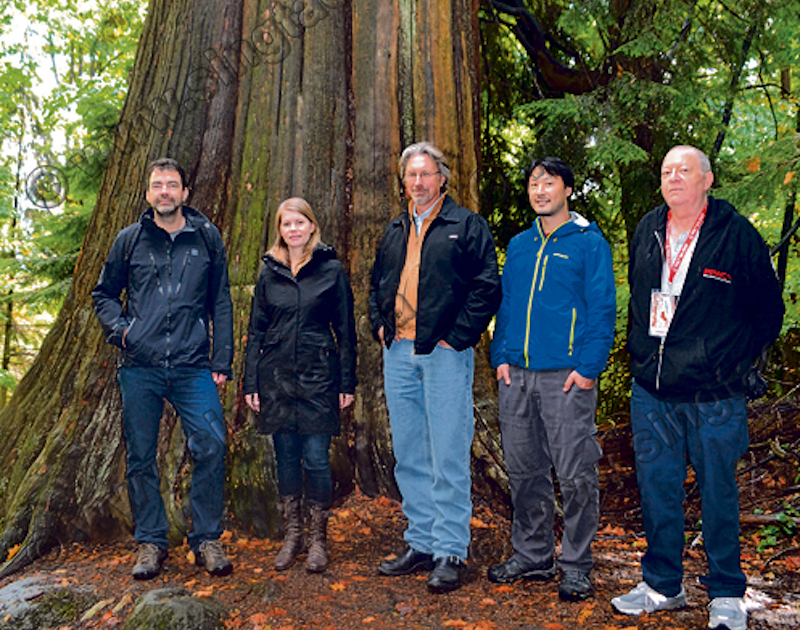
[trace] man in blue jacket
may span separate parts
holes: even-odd
[[[683,507],[687,460],[692,464],[701,493],[703,542],[708,559],[708,574],[700,578],[709,595],[709,628],[746,629],[747,613],[743,600],[747,582],[740,563],[738,488],[735,475],[737,460],[746,453],[749,443],[746,396],[755,361],[766,352],[779,334],[784,310],[780,286],[764,242],[752,224],[727,202],[707,194],[715,178],[707,156],[692,146],[676,146],[669,151],[662,162],[661,191],[665,203],[642,217],[631,242],[629,270],[630,297],[628,346],[634,380],[631,395],[631,424],[643,520],[648,546],[642,561],[643,581],[628,593],[611,600],[618,612],[634,615],[684,607],[688,603],[683,585],[684,514]]]
[[[500,282],[493,239],[485,218],[457,204],[445,191],[451,175],[441,151],[424,141],[405,148],[398,165],[410,203],[401,215],[389,223],[378,250],[372,276],[369,304],[373,335],[383,344],[384,378],[396,463],[395,478],[403,497],[403,510],[409,522],[404,535],[407,547],[397,558],[381,563],[377,570],[383,575],[400,576],[423,570],[432,571],[427,586],[435,594],[459,589],[465,577],[472,515],[470,457],[474,428],[472,397],[475,346],[497,309],[500,299]]]
[[[597,462],[602,455],[595,422],[597,392],[596,381],[605,366],[613,340],[616,313],[614,280],[610,248],[596,225],[568,209],[575,176],[561,159],[549,157],[534,160],[526,173],[530,203],[537,216],[531,228],[511,239],[502,276],[503,297],[491,346],[492,365],[497,368],[501,438],[510,484],[513,508],[512,541],[514,553],[507,561],[491,566],[487,575],[492,582],[509,583],[523,578],[546,580],[555,577],[553,520],[555,503],[551,469],[555,468],[563,500],[564,530],[559,564],[563,572],[558,595],[568,601],[582,601],[593,594],[589,574],[593,565],[591,543],[596,533],[599,514],[599,487]]]
[[[232,350],[232,311],[225,250],[219,231],[198,211],[183,205],[189,194],[184,171],[175,160],[164,158],[150,164],[146,197],[151,206],[137,222],[122,230],[115,240],[93,293],[96,313],[108,341],[122,349],[118,374],[123,406],[123,431],[127,448],[127,481],[139,550],[133,572],[134,579],[149,579],[157,576],[166,557],[168,524],[160,492],[159,472],[156,463],[159,427],[165,398],[173,405],[180,417],[194,465],[190,496],[193,530],[187,537],[197,563],[214,575],[228,575],[233,568],[218,539],[222,532],[225,441],[226,429],[217,388],[231,376]],[[123,288],[128,293],[125,306],[120,298]],[[210,332],[213,324],[213,355]]]

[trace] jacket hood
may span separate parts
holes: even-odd
[[[592,231],[602,236],[602,232],[595,222],[591,222],[584,217],[580,213],[573,211],[569,211],[570,217],[570,221],[566,222],[557,228],[553,233],[560,238],[577,232]],[[540,233],[542,233],[541,220],[537,217],[533,222],[532,226]]]

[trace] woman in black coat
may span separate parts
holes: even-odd
[[[281,505],[285,523],[284,543],[273,564],[280,570],[291,567],[304,547],[302,501],[304,486],[311,519],[306,569],[312,572],[322,572],[328,565],[326,542],[328,511],[332,498],[332,485],[329,455],[331,437],[340,433],[339,410],[352,404],[356,383],[356,339],[353,310],[353,295],[347,276],[333,249],[321,242],[317,221],[309,204],[301,198],[292,198],[281,203],[276,214],[276,239],[264,258],[253,301],[246,352],[244,384],[246,403],[258,416],[260,432],[272,435],[275,449]]]

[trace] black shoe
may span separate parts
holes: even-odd
[[[427,583],[428,589],[433,593],[439,594],[444,593],[458,589],[467,575],[468,571],[466,563],[456,556],[448,556],[450,557],[440,558],[435,561],[435,566]]]
[[[379,573],[388,576],[401,576],[410,574],[420,571],[431,571],[434,567],[434,563],[432,554],[420,552],[409,546],[404,553],[394,559],[381,562],[377,569]]]
[[[593,591],[590,579],[588,573],[575,570],[568,570],[564,572],[559,588],[559,596],[562,600],[575,602],[584,600],[592,596]]]
[[[517,556],[511,556],[507,561],[491,566],[487,573],[488,580],[495,583],[511,583],[521,579],[549,580],[556,576],[556,567],[552,558],[542,562],[530,565],[523,565]]]
[[[137,580],[148,580],[154,578],[160,573],[163,563],[167,556],[167,551],[152,543],[141,543],[139,546],[135,565],[132,571],[133,578]]]

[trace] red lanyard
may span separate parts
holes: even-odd
[[[671,252],[669,232],[669,224],[671,220],[671,209],[668,214],[668,218],[665,242],[665,253],[669,271],[668,282],[672,283],[683,260],[704,221],[708,206],[706,205],[696,219],[686,239],[680,248],[677,256],[674,262],[671,261]]]

